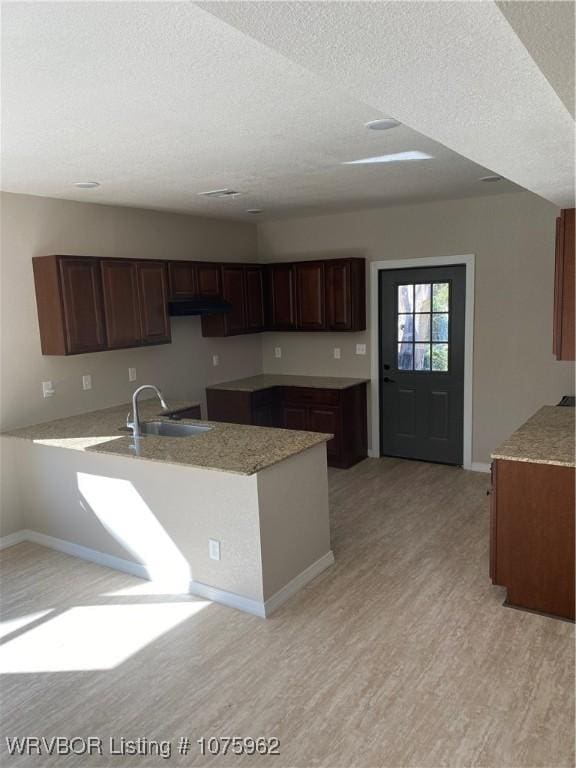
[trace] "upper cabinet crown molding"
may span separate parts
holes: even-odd
[[[564,209],[556,222],[555,288],[554,297],[553,352],[558,360],[575,361],[575,282],[576,278],[575,261],[575,209]]]

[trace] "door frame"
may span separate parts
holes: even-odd
[[[472,454],[472,415],[473,369],[475,262],[475,254],[431,257],[377,261],[371,262],[370,301],[371,393],[371,448],[368,455],[375,458],[380,458],[380,389],[379,384],[380,372],[379,303],[379,271],[386,270],[464,265],[466,274],[464,353],[464,401],[463,424],[463,468],[469,470],[473,469]]]

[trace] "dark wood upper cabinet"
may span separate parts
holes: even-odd
[[[89,258],[69,256],[34,257],[33,264],[42,354],[47,355],[68,355],[100,351],[106,349],[106,342],[100,268],[100,261]]]
[[[325,319],[325,279],[323,262],[303,262],[295,264],[296,288],[297,326],[298,330],[324,330],[326,326]]]
[[[169,274],[169,295],[170,299],[184,299],[198,294],[197,266],[194,262],[184,261],[170,262],[168,266]]]
[[[167,309],[168,297],[166,267],[164,262],[158,261],[139,261],[137,266],[139,297],[141,344],[156,344],[169,343],[171,339],[171,327]]]
[[[575,209],[564,209],[557,220],[556,225],[556,249],[555,272],[554,309],[553,338],[553,352],[558,360],[575,361],[575,355],[575,239]]]
[[[229,312],[221,316],[224,321],[225,331],[225,335],[234,335],[243,333],[245,330],[245,280],[244,269],[242,265],[236,266],[231,266],[227,265],[222,267],[221,277],[222,283],[222,294],[225,300],[229,302],[232,306]]]
[[[277,264],[269,266],[269,282],[268,286],[269,292],[269,326],[271,330],[296,330],[297,325],[294,268],[293,264]]]
[[[222,291],[221,272],[219,263],[201,262],[197,262],[196,266],[198,289],[198,295],[207,297],[222,296]]]
[[[139,346],[141,339],[140,308],[138,284],[137,262],[130,260],[124,260],[110,259],[101,261],[101,269],[105,318],[109,349]]]
[[[247,266],[245,269],[245,326],[247,331],[252,332],[257,332],[265,329],[265,311],[264,282],[264,268],[256,266]]]
[[[333,260],[325,262],[326,305],[326,325],[329,330],[340,331],[357,331],[366,329],[365,292],[365,263],[363,259]]]

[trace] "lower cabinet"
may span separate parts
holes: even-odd
[[[575,471],[572,467],[497,459],[492,464],[491,512],[490,535],[490,575],[493,583],[507,588],[506,604],[568,619],[575,618],[575,567],[574,544]]]
[[[342,390],[308,388],[304,387],[274,387],[256,392],[244,392],[211,387],[206,390],[209,420],[327,433],[335,436],[327,444],[328,465],[343,468],[350,467],[367,456],[367,430],[366,385],[362,383]]]

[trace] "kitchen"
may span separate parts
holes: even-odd
[[[54,127],[31,141],[31,126],[10,135],[6,182],[2,196],[2,548],[6,639],[2,664],[7,735],[68,731],[129,739],[141,735],[172,740],[191,729],[200,735],[278,737],[282,764],[356,765],[359,739],[368,744],[365,765],[564,765],[572,759],[572,691],[574,408],[574,207],[560,171],[546,169],[557,191],[504,158],[478,163],[480,155],[462,156],[398,120],[384,128],[382,111],[348,99],[242,32],[247,3],[209,11],[193,3],[171,9],[102,7],[88,3],[84,14],[60,8],[60,24],[22,9],[7,13],[10,57],[50,28],[47,59],[27,81],[39,109],[43,67],[81,105],[81,72],[62,72],[56,49],[91,66],[85,47],[97,51],[85,21],[119,30],[136,21],[139,41],[178,37],[182,63],[190,56],[189,33],[208,54],[215,42],[239,55],[217,72],[202,69],[214,95],[225,89],[231,106],[242,77],[254,83],[262,105],[244,116],[242,132],[225,120],[209,129],[237,153],[221,167],[207,135],[195,161],[200,178],[191,187],[180,158],[147,152],[148,172],[132,167],[130,191],[119,182],[135,143],[90,109],[91,126],[116,147],[117,176],[100,171],[95,150],[70,136],[74,181],[99,179],[74,188],[57,157],[62,138]],[[501,56],[524,55],[529,39],[509,45],[515,10],[461,9],[503,36]],[[258,136],[260,151],[270,164],[282,135],[282,186],[263,173],[257,191],[250,180],[260,169],[260,155],[249,155],[248,135]],[[125,112],[114,86],[121,45],[113,35],[101,75],[117,115]],[[316,151],[316,173],[290,173],[304,123]],[[350,164],[415,148],[435,159]],[[287,116],[272,82],[285,82],[283,97],[304,122],[282,134]],[[553,88],[538,75],[540,62],[530,64],[531,87],[545,102]],[[123,53],[136,62],[144,94],[148,64],[136,44]],[[559,102],[547,129],[563,134],[565,108]],[[10,110],[28,124],[9,75]],[[186,102],[171,88],[167,69],[164,90],[186,114]],[[303,76],[307,92],[322,110],[298,102]],[[26,688],[34,679],[39,695],[26,712]],[[328,168],[322,144],[329,145],[339,163]],[[149,114],[139,151],[151,146]],[[515,107],[522,112],[522,88],[515,84]],[[388,25],[408,23],[385,9]],[[559,158],[571,155],[567,142],[558,141]],[[25,152],[35,153],[38,171],[25,162]]]

